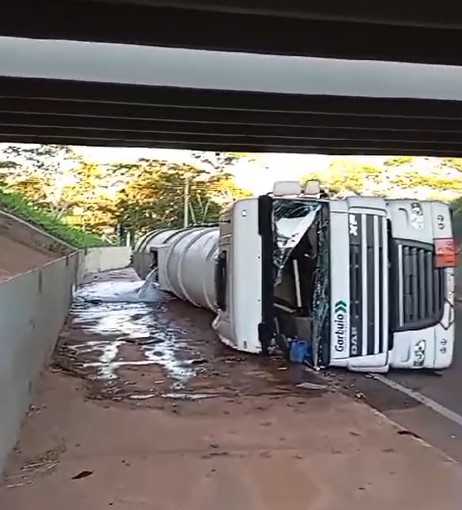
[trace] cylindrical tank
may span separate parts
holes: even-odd
[[[150,272],[153,259],[150,251],[152,247],[162,244],[169,236],[178,230],[164,228],[162,229],[158,229],[151,231],[146,234],[136,243],[133,254],[133,265],[136,272],[140,278],[144,280]]]
[[[143,237],[136,246],[133,256],[133,262],[135,270],[140,277],[145,279],[152,269],[154,257],[152,250],[160,249],[165,250],[162,256],[158,257],[159,278],[161,286],[171,291],[179,298],[188,301],[197,306],[216,311],[215,284],[214,280],[215,270],[214,262],[218,246],[219,232],[218,227],[191,227],[177,230],[156,230]]]

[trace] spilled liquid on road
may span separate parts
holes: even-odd
[[[157,289],[152,283],[145,284],[139,281],[116,280],[118,281],[96,281],[85,285],[76,292],[70,315],[73,325],[89,335],[83,343],[73,343],[70,347],[79,358],[84,359],[96,356],[96,360],[82,362],[82,368],[92,371],[94,378],[104,381],[115,381],[119,376],[119,370],[123,367],[132,367],[148,365],[159,365],[173,382],[173,389],[179,389],[197,372],[190,361],[179,359],[178,353],[188,340],[188,332],[165,321],[165,306],[170,297]],[[137,345],[137,356],[141,359],[126,359],[123,352],[124,347]],[[134,398],[144,398],[139,395]]]
[[[89,398],[131,401],[135,405],[162,406],[167,399],[172,407],[180,402],[210,401],[212,397],[225,396],[231,398],[244,394],[253,396],[270,395],[277,399],[281,395],[297,393],[319,397],[325,390],[295,386],[302,382],[318,382],[301,365],[289,366],[284,356],[275,353],[270,357],[248,355],[237,352],[223,345],[216,337],[211,327],[213,316],[210,312],[190,305],[159,290],[154,282],[142,283],[131,268],[98,275],[78,289],[67,321],[55,351],[53,365],[56,369],[80,378],[84,383]]]

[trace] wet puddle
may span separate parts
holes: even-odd
[[[186,348],[189,337],[186,330],[171,324],[166,315],[166,306],[171,297],[153,287],[147,288],[141,281],[118,281],[95,281],[84,285],[76,292],[69,316],[68,329],[81,333],[81,342],[76,341],[78,335],[73,335],[64,342],[66,349],[73,359],[77,360],[78,369],[92,379],[114,384],[120,377],[120,371],[124,368],[155,365],[161,368],[174,390],[180,390],[197,372],[194,359],[181,359],[180,352]],[[140,400],[149,398],[153,395],[139,395],[135,394],[131,398]]]
[[[297,388],[297,384],[311,380],[301,366],[289,366],[283,356],[267,358],[238,353],[223,346],[216,338],[210,326],[212,318],[210,313],[175,299],[159,290],[153,284],[143,285],[130,269],[96,277],[77,290],[69,316],[56,350],[53,365],[57,369],[82,378],[85,382],[90,398],[124,400],[148,404],[156,398],[174,401],[208,401],[218,396],[261,395],[279,395],[297,393],[320,395],[323,391],[313,386]]]

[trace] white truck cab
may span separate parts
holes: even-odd
[[[444,203],[412,200],[391,200],[374,197],[352,197],[330,200],[303,193],[298,184],[282,183],[273,194],[239,200],[221,216],[216,264],[216,287],[217,315],[212,325],[222,342],[239,350],[253,353],[266,352],[277,344],[284,348],[293,340],[303,339],[310,343],[311,361],[315,367],[337,366],[356,371],[385,372],[392,368],[418,368],[441,369],[452,365],[454,339],[454,274],[455,258],[450,210]]]

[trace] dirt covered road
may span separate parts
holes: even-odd
[[[339,393],[301,367],[288,367],[285,360],[243,356],[224,348],[215,340],[209,327],[210,315],[162,295],[151,296],[151,303],[141,303],[133,299],[134,277],[128,270],[91,280],[84,290],[85,300],[76,300],[58,345],[52,365],[42,379],[36,402],[30,413],[0,494],[0,508],[88,510],[112,509],[188,510],[349,510],[402,508],[408,510],[459,509],[462,501],[462,471],[459,465],[358,400]]]

